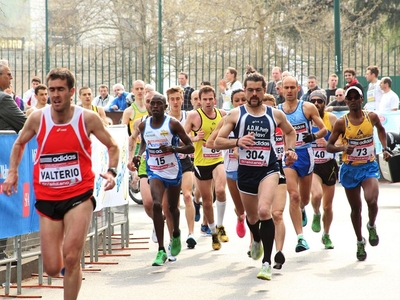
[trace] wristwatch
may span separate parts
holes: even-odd
[[[107,172],[109,172],[115,177],[116,177],[118,173],[117,172],[117,168],[110,168],[112,167],[108,168]]]
[[[175,146],[170,147],[172,148],[172,152],[175,153],[176,153],[176,148],[178,147]]]

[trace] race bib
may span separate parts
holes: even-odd
[[[205,142],[202,146],[203,159],[204,158],[218,158],[222,156],[221,150],[219,150],[207,148]]]
[[[80,169],[79,161],[79,157],[77,152],[71,152],[67,153],[50,154],[41,155],[39,159],[39,183],[45,186],[56,188],[62,188],[75,185],[82,181],[82,175]]]
[[[270,155],[271,147],[270,141],[268,140],[258,139],[255,143],[251,148],[247,149],[241,149],[240,147],[239,154],[239,164],[242,165],[247,166],[264,167],[268,166],[269,159]]]

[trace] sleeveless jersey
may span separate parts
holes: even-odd
[[[148,113],[146,109],[143,111],[139,110],[139,109],[134,101],[131,105],[131,106],[133,110],[133,116],[134,117],[130,118],[129,123],[128,125],[131,133],[133,133],[134,129],[134,121],[137,119],[148,115]],[[140,136],[139,134],[137,141],[137,145],[141,143]]]
[[[373,136],[373,126],[368,115],[368,111],[363,110],[364,118],[363,122],[359,125],[355,125],[351,124],[348,118],[348,113],[343,116],[345,123],[345,132],[342,141],[344,145],[351,145],[355,146],[354,150],[350,155],[346,153],[342,153],[342,159],[343,163],[354,165],[365,164],[365,163],[374,161],[375,157],[375,152]]]
[[[181,116],[179,120],[178,120],[181,124],[184,127],[187,117],[187,112],[183,110],[181,110]],[[178,154],[179,158],[182,159],[186,158],[188,156],[193,157],[193,155],[191,156],[187,154],[179,153]],[[171,118],[177,119],[175,117],[171,116]],[[167,115],[169,115],[168,113]]]
[[[97,113],[98,113],[98,109],[97,106],[92,105],[91,108],[92,106],[92,111],[96,112]]]
[[[147,171],[148,175],[154,174],[166,179],[176,179],[181,171],[180,161],[177,153],[169,152],[164,153],[159,149],[161,145],[166,145],[179,146],[179,137],[171,132],[170,126],[171,116],[165,116],[164,121],[160,128],[153,128],[151,125],[152,116],[146,119],[143,137],[146,143]]]
[[[198,131],[203,130],[205,134],[203,140],[193,143],[195,148],[194,157],[194,166],[208,166],[216,164],[223,161],[221,150],[211,149],[206,147],[206,141],[217,126],[217,124],[221,121],[222,117],[221,113],[220,113],[219,109],[214,108],[215,113],[216,115],[214,119],[210,119],[203,111],[200,107],[197,111],[199,113],[201,120],[201,124],[200,128],[196,131],[194,131],[195,135],[196,135]]]
[[[84,122],[83,108],[74,105],[74,113],[70,122],[66,124],[55,124],[51,117],[51,106],[42,109],[41,121],[37,135],[38,149],[34,164],[34,185],[36,198],[42,200],[58,201],[68,199],[79,195],[93,189],[94,185],[94,174],[92,170],[91,155],[91,142],[87,134]]]
[[[314,155],[314,160],[315,164],[321,164],[335,158],[335,154],[334,153],[330,153],[326,151],[326,147],[319,147],[315,141],[312,142],[312,147]],[[330,112],[324,112],[324,115],[322,119],[324,124],[327,129],[328,133],[327,134],[324,138],[327,142],[332,132],[332,125],[329,119]],[[314,133],[319,131],[319,129],[316,125],[312,127],[312,132]]]
[[[237,171],[238,167],[238,157],[237,159],[234,155],[234,148],[232,149],[222,150],[224,159],[224,167],[226,172],[230,172]],[[234,134],[232,131],[229,135],[229,138],[234,138]]]
[[[278,104],[278,108],[284,112],[290,124],[292,125],[296,132],[296,144],[295,148],[297,149],[306,148],[312,147],[310,143],[305,143],[302,141],[303,137],[304,134],[311,133],[311,121],[307,119],[305,115],[304,116],[303,105],[304,101],[300,100],[299,99],[296,109],[291,113],[286,113],[283,109],[283,108],[282,104]]]
[[[253,132],[255,139],[255,144],[248,149],[239,148],[239,166],[258,167],[266,167],[276,162],[277,160],[277,156],[275,150],[275,138],[276,122],[273,115],[273,111],[271,107],[265,105],[265,114],[258,116],[251,115],[247,110],[245,104],[240,107],[240,112],[238,120],[234,129],[235,138],[239,138]]]

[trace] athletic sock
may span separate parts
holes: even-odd
[[[215,222],[211,224],[208,224],[210,230],[212,234],[215,234],[216,232],[216,227]]]
[[[273,221],[271,217],[271,219],[265,220],[261,220],[260,223],[260,234],[264,249],[264,254],[263,263],[267,261],[270,265],[271,263],[271,255],[274,241],[275,233],[275,226]]]
[[[226,207],[226,201],[222,202],[218,200],[216,200],[217,216],[217,226],[219,226],[223,225],[224,216]]]
[[[250,224],[246,215],[246,222],[250,230],[253,235],[253,237],[254,241],[259,242],[260,242],[261,239],[260,234],[260,220],[259,220],[254,224]]]

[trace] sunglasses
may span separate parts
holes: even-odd
[[[318,104],[322,104],[326,102],[325,101],[321,99],[311,99],[310,102],[314,104],[317,102]]]
[[[346,97],[346,100],[351,101],[356,101],[361,99],[361,97],[359,96],[355,97]]]

